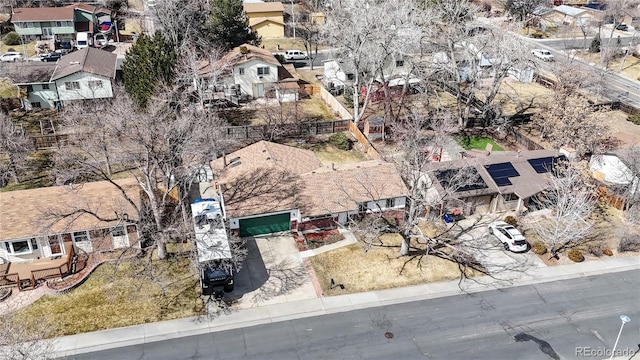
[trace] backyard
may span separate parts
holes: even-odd
[[[329,121],[337,119],[331,111],[319,97],[312,97],[295,102],[278,103],[275,99],[255,101],[242,107],[223,111],[221,114],[232,126],[258,125],[280,123],[310,122],[315,121]]]

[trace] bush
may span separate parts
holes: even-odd
[[[596,242],[589,245],[588,248],[589,253],[597,257],[600,257],[604,255],[604,252],[605,248],[604,244],[600,242]]]
[[[532,245],[532,250],[533,250],[535,254],[542,255],[546,253],[547,253],[547,249],[546,245],[540,242],[537,242]]]
[[[633,123],[633,124],[640,125],[640,114],[635,115],[629,116],[627,120]],[[640,81],[640,78],[639,79]]]
[[[622,236],[619,243],[618,248],[618,252],[631,252],[640,251],[640,235],[636,234],[627,233]]]
[[[510,216],[505,217],[504,222],[515,227],[517,227],[518,223],[517,219],[513,216],[510,215]]]
[[[19,45],[21,44],[21,40],[19,35],[15,32],[8,32],[10,33],[6,34],[3,41],[5,45],[11,46],[14,45]]]
[[[582,251],[575,249],[570,249],[567,253],[568,258],[574,262],[581,262],[585,260],[584,256],[582,252]]]
[[[613,256],[613,253],[611,249],[607,248],[603,250],[603,254],[609,256]]]
[[[329,143],[330,143],[338,148],[342,150],[350,150],[351,146],[351,142],[347,135],[343,132],[339,132],[334,134],[329,137]]]

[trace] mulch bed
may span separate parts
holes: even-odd
[[[344,236],[340,233],[338,229],[331,229],[318,232],[311,232],[303,234],[306,240],[307,247],[310,249],[315,249],[325,245],[333,244],[344,239]]]

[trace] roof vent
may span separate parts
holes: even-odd
[[[77,65],[81,62],[77,61],[73,61],[68,64],[72,65]]]

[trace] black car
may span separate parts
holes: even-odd
[[[50,62],[54,62],[61,58],[62,54],[60,53],[51,53],[47,54],[43,54],[40,56],[41,60],[41,61]]]
[[[625,23],[621,23],[617,25],[616,28],[618,30],[624,31],[628,31],[628,25],[625,24]]]

